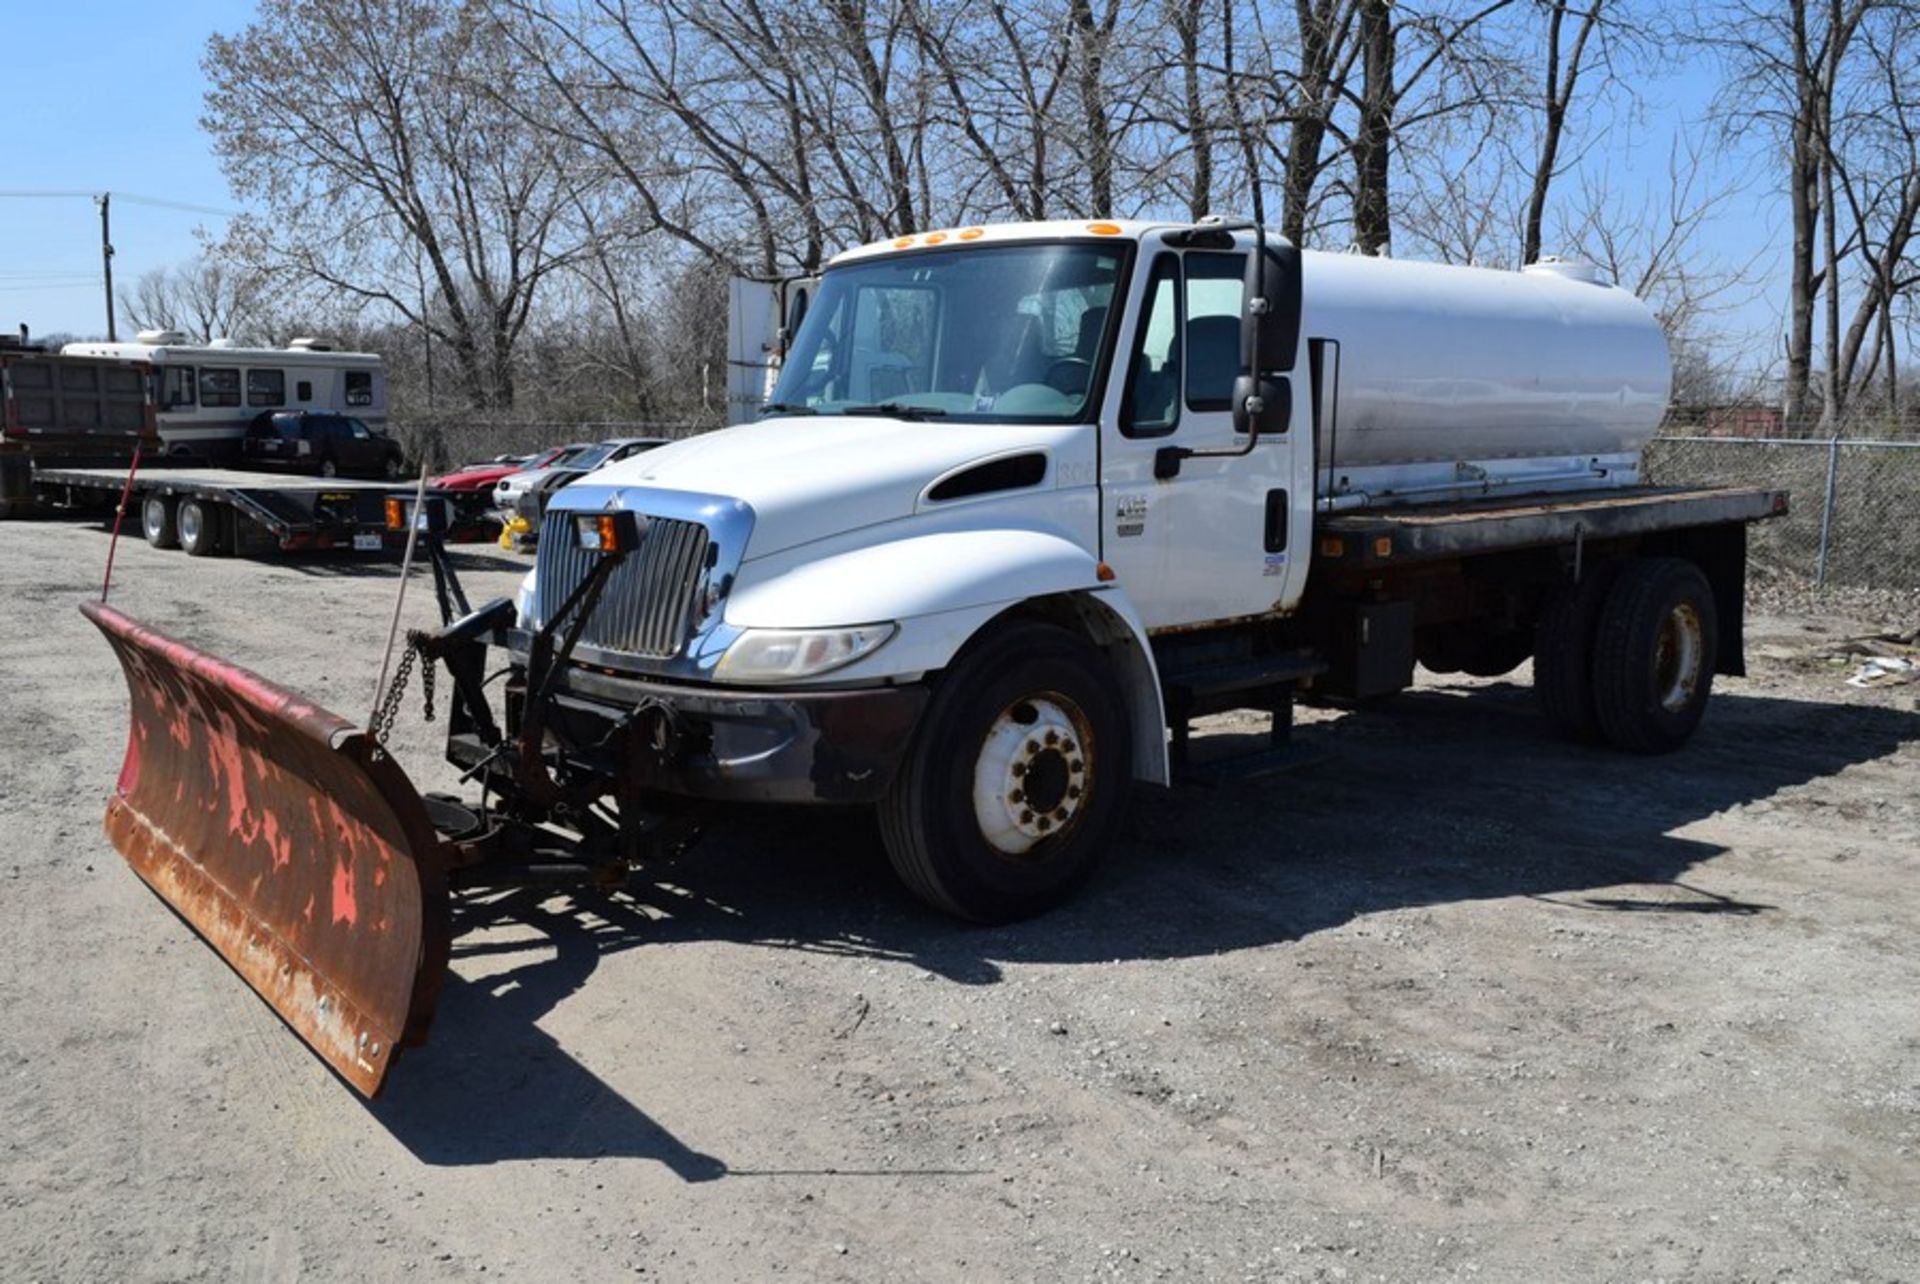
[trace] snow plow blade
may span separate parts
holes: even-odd
[[[447,854],[421,799],[399,766],[363,730],[263,678],[156,632],[101,604],[85,603],[80,609],[105,634],[124,670],[131,696],[127,754],[104,821],[109,839],[143,880],[215,948],[321,1058],[366,1097],[375,1096],[402,1046],[424,1041],[449,955]]]

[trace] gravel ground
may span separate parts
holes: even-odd
[[[78,521],[8,524],[0,591],[14,606],[0,648],[3,933],[0,948],[0,1280],[430,1279],[901,1280],[1910,1280],[1920,1276],[1920,797],[1920,684],[1857,690],[1848,639],[1919,624],[1912,602],[1756,601],[1749,679],[1723,681],[1695,744],[1675,757],[1639,759],[1558,745],[1533,713],[1525,672],[1491,684],[1433,679],[1377,711],[1306,713],[1302,729],[1332,756],[1302,774],[1220,790],[1143,794],[1105,872],[1073,907],[1012,929],[969,930],[922,910],[894,885],[867,822],[818,812],[744,812],[653,888],[608,901],[518,896],[467,905],[431,1046],[408,1053],[380,1103],[364,1106],[123,866],[98,829],[124,736],[125,686],[106,649],[73,607],[96,583],[107,540]],[[202,561],[123,543],[116,604],[358,717],[369,705],[394,570],[347,560]],[[396,743],[423,788],[452,785],[412,701]],[[518,564],[479,552],[464,557],[476,598],[511,590]]]

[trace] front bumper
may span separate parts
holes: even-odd
[[[623,787],[713,801],[856,804],[877,802],[892,783],[930,693],[923,684],[833,690],[717,688],[655,682],[574,667],[565,678],[548,717],[548,728],[562,757],[579,766],[618,777]]]

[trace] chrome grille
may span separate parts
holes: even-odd
[[[697,604],[709,558],[710,538],[705,526],[697,522],[651,517],[638,550],[628,555],[612,574],[580,639],[584,645],[648,658],[667,659],[679,654],[698,621]],[[597,555],[578,548],[571,526],[576,511],[548,511],[543,520],[537,555],[537,588],[540,620],[544,624],[588,574]]]

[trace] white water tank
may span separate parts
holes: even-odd
[[[187,335],[179,331],[162,329],[140,330],[136,336],[136,343],[155,346],[174,346],[187,345],[190,341]]]
[[[1323,431],[1319,458],[1337,474],[1363,470],[1393,477],[1397,489],[1469,474],[1474,466],[1506,461],[1542,461],[1542,468],[1569,468],[1595,460],[1617,481],[1637,473],[1639,452],[1658,427],[1669,399],[1671,370],[1667,341],[1654,313],[1630,292],[1607,283],[1592,265],[1549,261],[1519,272],[1305,251],[1303,257],[1303,337],[1338,340],[1337,390],[1331,431]]]

